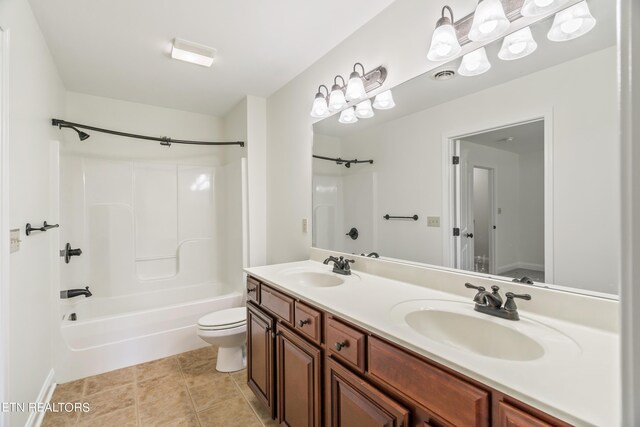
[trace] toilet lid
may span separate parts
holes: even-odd
[[[198,322],[198,325],[205,328],[231,328],[239,326],[246,323],[246,308],[244,307],[225,309],[208,314],[200,318]]]

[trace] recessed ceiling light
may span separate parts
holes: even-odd
[[[174,59],[180,60],[207,67],[212,65],[216,53],[216,49],[196,43],[177,38],[175,38],[172,46],[171,57]]]

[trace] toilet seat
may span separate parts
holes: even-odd
[[[238,328],[246,325],[246,307],[238,307],[218,311],[205,315],[198,320],[198,329],[205,331],[225,330]]]

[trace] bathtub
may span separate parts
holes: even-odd
[[[113,297],[77,297],[77,301],[61,300],[60,332],[62,339],[58,339],[55,366],[56,382],[62,383],[157,359],[209,345],[197,336],[197,320],[202,316],[213,311],[240,306],[243,302],[243,293],[228,290],[232,287],[222,284],[205,284],[134,295]],[[73,312],[78,320],[69,320]]]

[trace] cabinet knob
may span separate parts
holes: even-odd
[[[298,324],[301,328],[302,327],[307,324],[310,324],[311,322],[311,320],[310,319],[307,319],[303,320],[299,320]]]
[[[335,347],[337,351],[341,351],[343,347],[348,347],[348,343],[345,339],[345,341],[337,342],[335,343]]]

